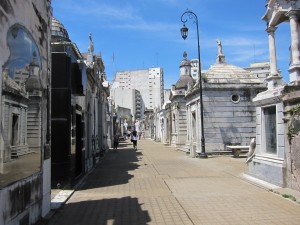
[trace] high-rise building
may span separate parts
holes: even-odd
[[[198,76],[199,66],[198,68],[199,60],[197,59],[192,59],[191,61],[190,59],[191,67],[191,75],[193,79],[198,80]]]
[[[120,92],[116,89],[129,90],[136,90],[140,93],[141,99],[139,100],[143,103],[141,109],[141,114],[142,116],[145,109],[150,110],[156,108],[160,108],[164,102],[164,94],[163,92],[164,88],[163,69],[159,67],[157,68],[152,68],[141,70],[135,70],[117,71],[111,90],[111,95],[114,99],[116,104],[122,107],[127,107],[133,104],[129,102],[132,98],[128,98],[126,101],[118,96],[115,96]],[[119,103],[118,99],[122,99]]]
[[[259,62],[255,63],[251,63],[249,67],[243,68],[248,71],[249,71],[253,74],[257,76],[257,78],[265,79],[269,76],[270,72],[270,63],[268,62]]]

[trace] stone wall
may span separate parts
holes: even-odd
[[[291,143],[291,169],[291,180],[290,187],[293,189],[300,191],[300,150],[300,133],[293,138],[293,139]]]
[[[251,100],[253,95],[250,90],[237,89],[235,90],[228,90],[220,88],[220,90],[206,90],[203,92],[204,118],[204,130],[206,142],[206,148],[208,152],[225,150],[225,145],[249,145],[251,138],[255,137],[256,126],[255,113],[255,108]],[[236,102],[231,99],[233,95],[240,96]]]
[[[286,176],[285,181],[286,179],[286,186],[293,189],[300,191],[300,110],[299,97],[300,91],[296,91],[287,94],[283,99],[285,103],[286,124],[286,144],[285,149],[287,169]]]

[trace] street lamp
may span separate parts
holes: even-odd
[[[200,117],[201,123],[201,152],[199,156],[201,158],[207,158],[207,155],[205,151],[205,139],[204,135],[203,116],[203,109],[202,90],[202,80],[201,69],[200,52],[199,35],[198,24],[198,20],[197,15],[193,12],[189,10],[187,10],[182,14],[181,18],[182,24],[183,22],[183,27],[180,29],[182,37],[185,40],[187,37],[188,33],[188,29],[185,25],[188,19],[183,19],[184,16],[186,16],[190,19],[194,19],[195,24],[196,22],[197,34],[198,54],[198,73],[199,91],[200,95],[201,119]]]

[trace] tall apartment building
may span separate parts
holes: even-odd
[[[131,119],[135,120],[138,119],[138,120],[142,119],[142,113],[140,112],[144,111],[144,105],[141,99],[141,96],[139,91],[135,89],[126,89],[123,87],[119,87],[116,82],[115,82],[110,94],[113,98],[115,107],[120,107],[130,109],[131,112],[130,112],[133,118]]]
[[[198,80],[198,74],[199,68],[198,66],[199,62],[198,64],[199,60],[197,59],[192,59],[191,61],[190,59],[191,67],[191,75],[194,80]]]
[[[270,72],[270,63],[268,62],[259,62],[255,63],[251,63],[249,67],[243,68],[246,70],[257,76],[257,78],[265,79],[269,76]]]
[[[159,67],[157,68],[152,68],[141,70],[134,70],[118,71],[116,74],[115,79],[112,86],[111,95],[114,99],[116,104],[121,106],[130,108],[131,103],[127,103],[123,97],[117,96],[121,92],[116,90],[118,89],[127,90],[137,90],[140,94],[141,99],[140,100],[142,104],[141,111],[141,118],[144,110],[152,110],[155,108],[160,108],[164,102],[164,86],[163,69]],[[122,99],[122,102],[119,102],[119,99]]]

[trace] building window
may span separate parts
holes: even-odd
[[[277,138],[276,119],[276,106],[270,106],[272,107],[267,107],[263,109],[263,126],[264,126],[262,134],[264,134],[264,138],[266,153],[272,154],[276,154],[277,152]]]
[[[240,96],[237,94],[233,94],[231,97],[231,101],[234,103],[239,103],[240,99]]]
[[[1,109],[3,113],[1,120],[2,136],[6,139],[5,143],[0,146],[0,170],[5,172],[0,175],[1,179],[0,188],[16,181],[24,178],[40,170],[41,160],[40,152],[41,148],[38,132],[41,132],[41,124],[37,122],[41,119],[39,106],[43,100],[38,99],[33,91],[42,89],[40,75],[42,64],[38,46],[31,34],[33,34],[23,26],[19,24],[15,24],[7,30],[7,34],[1,33],[3,37],[6,36],[7,46],[5,46],[9,52],[9,58],[7,58],[5,64],[1,65],[2,75]],[[18,166],[12,166],[11,161],[18,161]],[[26,25],[32,20],[24,21]],[[26,157],[20,157],[18,156],[28,154]],[[42,48],[42,44],[38,45]],[[47,62],[47,58],[43,61]],[[30,99],[34,99],[33,103]]]

